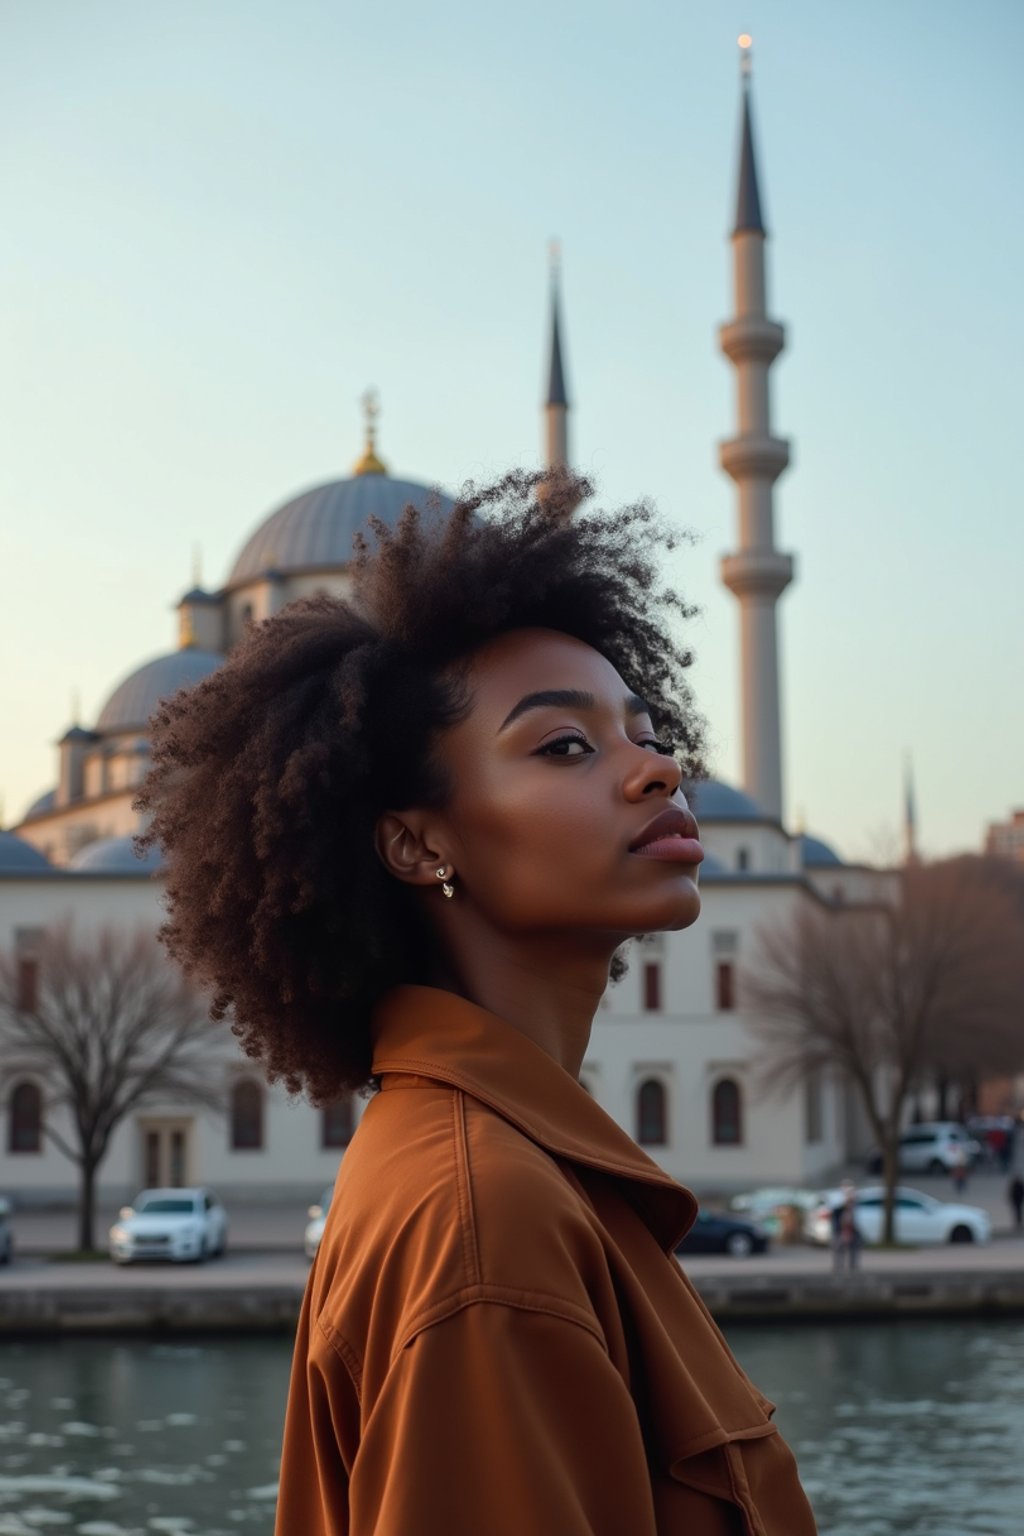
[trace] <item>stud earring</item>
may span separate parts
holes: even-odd
[[[442,881],[442,890],[445,897],[451,899],[454,895],[454,887],[449,881],[447,867],[445,866],[436,871],[436,877]]]

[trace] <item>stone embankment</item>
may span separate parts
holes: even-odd
[[[0,1274],[0,1337],[94,1333],[206,1334],[292,1332],[298,1315],[308,1267],[299,1253],[271,1254],[237,1253],[201,1266],[133,1266],[122,1270],[108,1263],[73,1264],[21,1258]],[[829,1254],[809,1249],[778,1249],[765,1256],[738,1260],[706,1257],[688,1259],[685,1266],[713,1315],[724,1325],[749,1321],[851,1320],[869,1318],[957,1315],[1024,1316],[1024,1241],[1007,1237],[986,1247],[866,1254],[861,1272],[834,1277]]]

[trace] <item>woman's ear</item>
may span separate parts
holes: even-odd
[[[437,884],[437,871],[442,868],[449,869],[451,861],[437,845],[439,841],[423,823],[423,818],[415,811],[401,813],[385,812],[378,819],[375,830],[375,845],[378,856],[391,874],[404,883],[422,886]]]

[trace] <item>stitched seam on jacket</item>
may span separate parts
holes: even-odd
[[[362,1383],[362,1362],[347,1340],[331,1325],[325,1322],[321,1316],[316,1321],[317,1326],[328,1345],[339,1357],[346,1368],[352,1381],[357,1396],[361,1401]]]
[[[602,1154],[593,1155],[541,1137],[538,1132],[495,1096],[481,1090],[479,1085],[443,1064],[429,1058],[400,1056],[385,1059],[385,1063],[374,1069],[383,1075],[387,1072],[410,1072],[416,1075],[426,1075],[434,1082],[454,1087],[492,1109],[510,1123],[525,1131],[527,1135],[558,1155],[597,1169],[625,1175],[656,1188],[678,1191],[680,1186],[652,1162],[649,1168]]]
[[[467,1284],[474,1285],[481,1282],[481,1270],[473,1204],[464,1095],[460,1090],[452,1094],[455,1172],[464,1268]]]
[[[579,1327],[593,1336],[607,1354],[607,1345],[603,1333],[595,1319],[584,1309],[559,1297],[495,1285],[478,1285],[453,1294],[419,1313],[396,1339],[391,1358],[392,1365],[404,1349],[418,1334],[473,1305],[482,1304],[500,1305],[509,1309],[548,1315]]]
[[[734,1445],[728,1444],[723,1448],[734,1499],[744,1514],[751,1536],[767,1536],[767,1532],[754,1503],[741,1452]]]

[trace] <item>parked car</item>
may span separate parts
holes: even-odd
[[[894,1229],[896,1242],[923,1244],[989,1242],[991,1235],[991,1222],[986,1210],[973,1206],[939,1201],[928,1194],[898,1185],[895,1191]],[[865,1242],[871,1244],[881,1242],[883,1232],[884,1192],[883,1187],[870,1187],[858,1192],[855,1203],[856,1224]],[[843,1191],[833,1190],[824,1197],[822,1203],[809,1219],[806,1230],[811,1240],[824,1245],[831,1244],[833,1235],[832,1212],[844,1200]]]
[[[9,1222],[10,1202],[4,1198],[0,1198],[0,1265],[10,1264],[13,1254],[13,1236]]]
[[[110,1255],[118,1264],[140,1259],[164,1259],[174,1261],[198,1261],[225,1253],[227,1237],[227,1220],[224,1206],[205,1188],[166,1188],[143,1190],[130,1206],[122,1208],[118,1221],[109,1229]]]
[[[899,1162],[902,1169],[909,1172],[949,1173],[957,1160],[959,1148],[965,1153],[968,1164],[977,1160],[983,1151],[980,1143],[968,1134],[966,1128],[954,1122],[928,1122],[912,1126],[901,1135],[899,1145]],[[867,1160],[868,1172],[876,1175],[882,1171],[882,1156],[876,1149]]]
[[[769,1236],[757,1223],[717,1211],[700,1210],[693,1226],[675,1249],[680,1254],[722,1253],[737,1257],[766,1252],[769,1245]]]
[[[307,1258],[311,1260],[316,1256],[325,1226],[328,1210],[334,1189],[329,1186],[324,1191],[318,1203],[311,1205],[308,1209],[308,1223],[305,1230],[304,1247]]]

